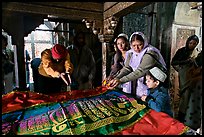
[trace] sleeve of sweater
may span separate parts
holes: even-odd
[[[154,97],[153,97],[150,95],[152,97],[148,98],[149,96],[146,98],[146,100],[148,104],[149,107],[159,112],[160,112],[164,109],[161,109],[165,106],[167,95],[165,92],[158,92],[157,90],[158,94]]]
[[[180,48],[182,49],[178,49],[178,50],[172,59],[171,64],[174,68],[175,67],[178,65],[183,65],[189,63],[191,63],[191,60],[189,60],[190,56],[189,58],[185,58],[184,60],[183,55],[183,53],[187,52],[183,49],[185,48]]]
[[[74,68],[73,69],[73,64],[71,62],[69,53],[68,53],[65,60],[65,68],[66,72],[72,73]]]
[[[152,56],[148,54],[144,54],[144,55],[140,64],[136,70],[126,75],[125,74],[124,72],[123,75],[119,77],[116,78],[119,78],[122,83],[123,83],[127,82],[132,81],[141,77],[145,75],[146,72],[154,66],[155,66],[155,65],[157,62]],[[125,71],[127,74],[127,70],[129,70],[127,66],[126,68],[123,69],[127,69]],[[154,55],[156,55],[158,58],[158,56],[155,52]]]

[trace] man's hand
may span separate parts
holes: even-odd
[[[71,78],[69,74],[70,73],[61,73],[60,76],[62,79],[66,84],[66,85],[70,85],[71,83]]]

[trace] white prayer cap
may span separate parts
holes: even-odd
[[[149,72],[158,80],[162,82],[164,82],[167,77],[167,76],[162,70],[157,67],[155,67],[149,70]]]

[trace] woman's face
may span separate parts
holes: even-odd
[[[144,43],[138,40],[134,40],[133,42],[132,40],[132,48],[133,48],[135,52],[140,53],[144,46]]]
[[[125,51],[126,43],[124,39],[122,38],[118,38],[116,42],[117,46],[117,48],[121,51]]]
[[[197,45],[198,44],[197,41],[193,40],[190,40],[188,44],[188,46],[190,50],[194,50],[194,49]]]

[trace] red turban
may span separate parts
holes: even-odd
[[[52,57],[55,59],[61,59],[67,56],[68,51],[67,50],[63,45],[57,44],[55,45],[54,45],[51,51],[52,53]]]

